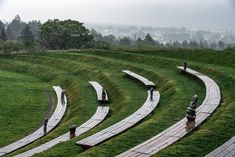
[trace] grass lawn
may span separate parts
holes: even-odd
[[[235,112],[235,84],[235,63],[233,63],[235,56],[233,52],[212,52],[208,50],[196,50],[192,51],[186,50],[163,51],[159,50],[154,52],[109,52],[81,51],[77,53],[42,53],[24,54],[5,56],[1,57],[0,88],[2,94],[4,90],[4,97],[0,101],[0,106],[6,109],[1,111],[0,126],[1,124],[0,134],[14,125],[14,131],[9,131],[0,139],[0,145],[4,145],[12,141],[12,137],[17,138],[22,137],[39,126],[47,108],[47,96],[44,92],[52,92],[50,85],[60,85],[65,88],[68,95],[69,105],[64,118],[57,128],[47,136],[22,149],[21,149],[7,156],[12,156],[30,149],[54,138],[68,131],[69,125],[73,124],[80,125],[90,118],[95,112],[99,104],[96,100],[96,94],[92,87],[87,82],[93,80],[99,82],[107,91],[111,101],[109,104],[111,111],[105,121],[98,126],[84,134],[70,141],[59,144],[49,150],[34,156],[109,156],[115,156],[150,138],[164,130],[183,118],[193,95],[198,93],[200,102],[204,100],[205,90],[203,83],[196,79],[189,76],[183,75],[176,69],[176,65],[181,65],[186,59],[190,67],[209,76],[217,82],[220,87],[223,99],[220,106],[210,118],[189,135],[173,145],[156,154],[156,156],[204,156],[230,138],[235,134],[235,124],[233,124]],[[161,95],[160,103],[153,113],[152,113],[137,125],[125,132],[97,146],[86,150],[73,143],[95,133],[121,120],[134,112],[143,105],[147,95],[145,87],[139,82],[124,76],[120,71],[125,69],[129,69],[147,78],[155,83]],[[27,116],[34,117],[35,119],[27,119]],[[8,117],[13,117],[10,123]],[[15,108],[16,114],[11,112]],[[35,111],[35,107],[40,108]]]
[[[17,73],[1,70],[0,71],[0,94],[1,92],[0,106],[1,110],[0,111],[0,145],[1,147],[11,143],[23,137],[37,129],[41,124],[48,107],[48,96],[51,95],[53,91],[49,85],[32,76]]]

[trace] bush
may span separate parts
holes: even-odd
[[[107,42],[99,40],[100,41],[94,41],[92,46],[93,48],[101,50],[101,49],[106,50],[107,50],[111,49],[111,45]]]
[[[15,41],[7,41],[5,42],[0,42],[0,53],[8,53],[17,52],[25,49],[24,45],[22,43]]]

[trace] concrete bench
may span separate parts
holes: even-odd
[[[208,157],[234,157],[235,155],[235,136],[233,137],[222,145],[207,155],[205,156]]]
[[[61,120],[64,115],[65,112],[67,107],[67,99],[65,94],[64,97],[64,103],[61,102],[61,95],[62,89],[58,86],[53,86],[57,96],[57,106],[53,114],[48,121],[47,128],[46,132],[44,134],[44,127],[42,126],[37,130],[31,134],[13,143],[2,148],[0,148],[0,156],[2,156],[12,152],[23,147],[24,147],[29,144],[44,136],[49,132],[55,128]]]
[[[93,87],[95,90],[97,94],[97,100],[101,102],[108,102],[108,97],[107,93],[103,87],[98,83],[94,81],[89,81],[89,82]],[[105,95],[103,99],[102,97],[102,94],[104,91]]]
[[[76,128],[76,136],[79,136],[84,133],[88,131],[93,128],[99,124],[104,120],[107,115],[109,111],[109,107],[100,107],[102,106],[98,107],[95,114],[87,121],[80,126]],[[52,147],[62,142],[69,141],[70,139],[70,134],[69,132],[56,138],[46,143],[32,149],[20,154],[16,155],[16,157],[29,157],[34,155],[35,154],[40,153],[51,148]]]
[[[139,156],[144,157],[148,157],[153,155],[157,153],[161,150],[165,148],[184,137],[187,134],[193,130],[187,130],[186,128],[186,124],[187,120],[188,119],[184,118],[183,119],[167,129],[157,135],[142,143],[120,154],[118,157],[135,157]],[[206,76],[191,69],[187,68],[185,72],[182,67],[177,67],[180,69],[188,74],[198,78],[202,81],[203,81],[206,87],[206,97],[203,102],[197,110],[195,124],[195,128],[211,115],[212,112],[217,108],[219,104],[221,99],[220,90],[218,86],[213,80]]]
[[[149,88],[154,87],[155,89],[155,84],[142,76],[139,75],[131,71],[127,70],[122,70],[122,72],[129,76],[130,76],[140,81],[146,86]]]
[[[156,107],[159,102],[160,98],[160,96],[159,92],[155,91],[153,93],[153,99],[151,102],[150,97],[150,91],[148,91],[148,96],[145,102],[142,107],[135,112],[131,115],[119,122],[99,132],[80,141],[76,142],[76,144],[85,148],[89,148],[94,146],[106,140],[123,132],[134,126],[134,125],[140,121],[152,112]]]

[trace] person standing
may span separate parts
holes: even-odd
[[[153,101],[153,96],[154,88],[152,86],[150,89],[150,100]]]
[[[63,89],[61,92],[61,101],[64,106],[65,102],[65,98],[64,100],[65,95],[65,91]]]
[[[185,60],[184,62],[184,69],[186,72],[187,68],[187,64]]]
[[[44,134],[46,134],[47,130],[48,118],[45,118],[44,120],[44,124],[43,131],[44,129]]]
[[[105,101],[106,99],[106,93],[104,89],[102,89],[102,101]]]

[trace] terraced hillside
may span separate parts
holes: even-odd
[[[0,147],[4,146],[19,139],[32,132],[41,125],[44,116],[52,114],[56,103],[56,97],[51,86],[56,85],[60,85],[66,92],[68,99],[68,108],[62,121],[57,128],[46,136],[27,146],[6,156],[13,156],[31,149],[55,138],[67,132],[70,125],[75,124],[78,126],[88,120],[93,114],[99,104],[96,99],[96,94],[87,81],[93,80],[97,81],[105,88],[108,93],[110,102],[106,105],[110,106],[111,111],[106,119],[98,126],[84,134],[69,141],[57,145],[49,150],[34,156],[109,156],[115,156],[139,144],[161,132],[185,117],[185,113],[193,95],[198,93],[199,97],[199,105],[203,101],[205,94],[205,88],[202,82],[189,76],[183,75],[175,67],[181,65],[185,59],[190,67],[214,79],[219,85],[222,95],[222,101],[219,107],[211,117],[186,137],[167,148],[159,152],[156,156],[204,156],[228,140],[235,135],[235,65],[235,53],[227,51],[221,52],[210,52],[207,50],[178,50],[170,51],[165,50],[156,52],[109,52],[97,51],[61,52],[39,53],[27,54],[9,55],[1,56],[0,61],[0,89],[1,93],[0,106]],[[104,142],[96,146],[89,149],[85,149],[74,144],[74,143],[102,130],[116,123],[132,114],[143,105],[147,96],[146,87],[137,81],[126,78],[121,71],[125,69],[133,71],[147,78],[156,84],[156,89],[160,92],[161,96],[160,102],[156,109],[139,123],[127,131]]]

